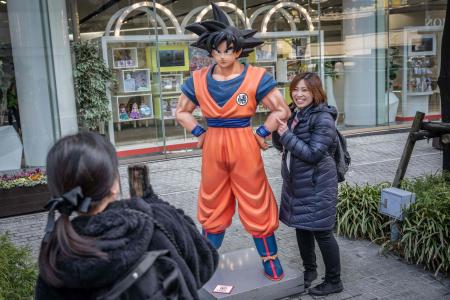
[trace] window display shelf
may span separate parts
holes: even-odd
[[[427,91],[425,92],[408,92],[407,95],[410,96],[422,96],[431,95],[436,91]]]
[[[405,44],[403,52],[402,110],[403,117],[414,117],[416,111],[420,111],[428,115],[430,96],[437,92],[437,79],[438,69],[436,53],[436,33],[430,29],[425,27],[410,27],[405,30],[403,37]]]
[[[135,119],[121,120],[118,121],[119,123],[123,123],[137,121],[147,120],[151,120],[156,119],[153,116],[151,117],[147,117]]]
[[[176,94],[174,95],[179,95],[181,94],[181,90],[176,90],[178,91],[162,91],[162,93],[160,94],[167,95],[172,95]]]

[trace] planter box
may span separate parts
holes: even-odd
[[[21,187],[4,190],[0,190],[0,218],[27,214],[45,211],[44,207],[50,198],[50,194],[48,190],[47,185],[40,185],[32,187]]]

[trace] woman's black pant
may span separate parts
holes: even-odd
[[[312,271],[317,268],[315,250],[315,244],[314,240],[316,240],[319,246],[326,269],[325,280],[334,283],[338,283],[340,280],[340,259],[339,248],[333,234],[332,230],[322,231],[312,231],[296,229],[297,242],[299,247],[301,258],[302,258],[304,267],[306,271]]]

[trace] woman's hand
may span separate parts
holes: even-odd
[[[281,137],[288,129],[287,123],[283,121],[278,118],[277,119],[279,125],[277,131],[280,136]]]

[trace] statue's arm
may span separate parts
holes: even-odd
[[[274,88],[272,91],[267,94],[262,100],[263,105],[269,108],[270,112],[264,124],[265,127],[271,132],[277,131],[279,124],[278,119],[285,122],[287,121],[291,113],[289,108],[285,102],[283,97],[278,88]]]
[[[196,106],[195,105],[187,96],[182,93],[181,94],[177,105],[176,112],[176,118],[177,122],[183,126],[187,131],[191,132],[198,124],[197,120],[195,118],[192,114]]]

